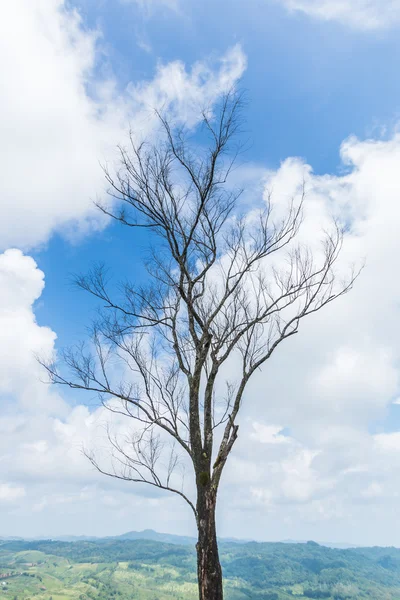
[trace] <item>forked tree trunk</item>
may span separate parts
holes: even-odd
[[[199,600],[223,600],[223,593],[222,572],[219,557],[216,529],[215,511],[216,507],[216,494],[210,489],[198,490],[198,500],[197,504],[198,518],[198,542],[196,546],[197,552],[198,579],[199,587]]]

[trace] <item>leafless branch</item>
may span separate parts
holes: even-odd
[[[216,495],[224,466],[238,436],[238,417],[248,381],[256,370],[262,367],[281,343],[297,333],[303,320],[345,294],[352,288],[359,271],[353,270],[343,282],[338,275],[337,266],[344,238],[344,229],[334,221],[329,231],[321,232],[321,245],[315,250],[299,242],[299,236],[305,217],[306,195],[304,185],[299,194],[290,201],[283,217],[275,217],[272,193],[245,216],[240,214],[240,190],[233,190],[228,179],[240,149],[233,144],[240,125],[242,98],[231,91],[223,99],[216,115],[204,110],[203,125],[209,141],[206,147],[192,144],[184,128],[177,129],[164,114],[158,114],[163,134],[156,144],[136,143],[132,133],[128,146],[119,148],[120,164],[115,174],[106,171],[111,200],[110,205],[98,205],[102,211],[123,225],[148,228],[155,241],[150,260],[146,264],[150,283],[143,287],[127,281],[118,288],[113,286],[103,265],[97,265],[87,274],[76,278],[78,287],[95,296],[102,304],[98,320],[92,328],[91,352],[82,346],[62,354],[69,373],[63,375],[53,363],[45,363],[52,382],[97,393],[107,410],[129,417],[142,427],[143,435],[129,445],[110,437],[115,469],[107,470],[89,456],[95,467],[110,476],[148,484],[176,493],[186,500],[197,515],[203,492]],[[198,494],[196,507],[184,493],[169,485],[180,461],[174,445],[193,462]],[[241,368],[234,381],[226,382],[224,394],[220,392],[221,367],[233,356],[240,358]],[[154,431],[170,437],[173,447],[166,462],[164,480],[159,475],[160,456],[167,451]],[[219,444],[215,442],[216,431],[220,431]]]

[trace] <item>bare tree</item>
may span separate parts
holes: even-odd
[[[351,289],[356,274],[352,271],[344,282],[337,275],[335,266],[342,247],[343,233],[337,222],[324,234],[318,252],[297,242],[303,218],[304,193],[291,201],[283,218],[274,219],[271,199],[244,217],[239,214],[239,192],[233,191],[227,181],[238,151],[234,144],[240,123],[242,100],[234,91],[224,97],[215,116],[204,111],[202,122],[207,144],[200,147],[191,142],[184,128],[176,129],[164,116],[159,115],[163,133],[157,144],[131,142],[128,148],[120,147],[120,168],[115,176],[105,172],[114,199],[111,207],[98,205],[103,212],[130,228],[147,228],[157,237],[147,266],[150,283],[146,288],[125,283],[119,293],[110,291],[105,268],[97,267],[77,280],[78,285],[101,300],[104,308],[93,328],[91,353],[83,347],[63,353],[70,375],[63,375],[54,363],[45,365],[53,382],[98,393],[105,407],[134,419],[134,432],[130,437],[121,439],[109,432],[113,466],[108,467],[93,454],[88,455],[97,469],[110,476],[153,486],[179,495],[192,509],[198,528],[197,558],[200,600],[221,600],[223,596],[222,572],[219,559],[215,515],[218,489],[223,471],[238,435],[238,416],[249,379],[271,356],[280,343],[297,333],[303,318],[319,310]],[[183,456],[190,463],[195,478],[194,499],[177,480],[177,469]],[[235,359],[237,377],[225,383],[227,361]],[[115,360],[125,364],[124,376],[115,378]]]

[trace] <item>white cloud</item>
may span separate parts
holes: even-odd
[[[240,78],[246,68],[246,57],[239,45],[235,45],[217,60],[217,64],[210,62],[200,61],[194,64],[190,72],[187,71],[183,62],[178,60],[159,67],[152,82],[144,82],[128,86],[129,101],[135,109],[134,116],[136,122],[145,125],[148,132],[150,119],[154,124],[154,108],[168,110],[170,117],[174,122],[183,123],[190,127],[194,126],[198,121],[200,114],[199,109],[203,106],[211,106],[223,92],[229,90]]]
[[[98,212],[94,210],[92,201],[104,192],[104,178],[98,162],[113,157],[115,145],[123,140],[129,123],[138,131],[149,132],[156,123],[152,109],[163,108],[182,118],[194,119],[193,109],[198,110],[201,101],[213,102],[223,89],[234,84],[245,68],[245,58],[239,47],[232,48],[218,63],[198,62],[189,70],[179,61],[159,66],[153,81],[133,82],[120,94],[113,76],[99,81],[97,75],[104,62],[100,33],[85,29],[78,13],[66,8],[65,0],[17,0],[2,4],[0,11],[0,69],[2,73],[2,92],[0,100],[0,125],[2,132],[0,152],[3,173],[0,184],[0,250],[14,245],[26,249],[45,242],[54,231],[81,233],[105,225]]]
[[[361,492],[364,497],[369,498],[374,498],[382,496],[382,495],[384,491],[382,487],[379,483],[375,482],[371,482],[367,487],[366,489]]]
[[[341,151],[345,174],[338,176],[315,176],[310,166],[297,159],[289,159],[282,164],[279,170],[268,174],[267,188],[275,194],[278,205],[293,194],[304,177],[307,189],[305,237],[311,242],[328,213],[340,215],[349,223],[350,231],[344,250],[344,262],[366,256],[366,267],[351,293],[304,323],[299,335],[281,348],[251,383],[244,404],[244,420],[236,449],[236,457],[229,467],[226,495],[237,514],[251,506],[258,512],[258,525],[284,538],[284,518],[288,526],[288,537],[309,538],[323,539],[344,540],[357,543],[398,543],[399,532],[390,526],[398,503],[400,481],[399,432],[372,434],[371,429],[380,428],[399,393],[400,282],[396,274],[396,259],[400,252],[399,230],[400,218],[398,165],[400,158],[400,137],[396,132],[388,141],[348,139],[343,143]],[[275,443],[283,427],[290,432],[283,443]],[[250,486],[253,500],[243,504],[243,499]],[[248,519],[245,527],[252,528]],[[239,483],[243,474],[244,484]]]
[[[65,404],[56,393],[45,394],[40,378],[40,370],[33,353],[42,352],[47,355],[52,352],[56,335],[48,327],[38,326],[32,310],[32,305],[40,296],[44,287],[43,274],[36,266],[35,262],[31,257],[25,256],[18,250],[8,250],[0,256],[0,286],[2,290],[0,302],[0,395],[10,397],[17,396],[25,409],[32,412],[49,410],[60,411]],[[51,398],[51,404],[43,401],[44,397]]]
[[[62,400],[55,387],[43,385],[46,375],[35,358],[35,354],[53,356],[56,336],[53,331],[37,324],[33,310],[33,303],[40,295],[44,286],[44,277],[33,259],[18,250],[8,250],[0,256],[0,286],[5,291],[0,304],[0,397],[2,409],[0,416],[0,482],[4,477],[22,481],[28,480],[35,485],[58,481],[77,485],[102,483],[106,487],[111,483],[96,473],[82,452],[83,447],[90,449],[95,446],[101,449],[107,446],[105,424],[111,421],[117,433],[127,434],[132,428],[132,422],[125,418],[112,415],[103,406],[94,410],[82,405],[71,406]]]
[[[250,438],[258,441],[264,444],[275,444],[288,443],[290,439],[282,434],[284,428],[279,426],[271,425],[266,425],[259,423],[255,422],[253,425],[253,429],[254,431],[250,434]]]
[[[25,496],[26,493],[24,488],[20,487],[12,486],[8,484],[0,484],[0,503],[8,503],[13,502],[20,498]]]
[[[4,506],[0,514],[0,527],[3,534],[37,535],[55,533],[61,534],[82,527],[93,534],[99,531],[110,534],[138,526],[131,511],[135,507],[140,512],[144,528],[158,522],[158,528],[162,529],[168,518],[175,518],[178,525],[183,521],[186,527],[190,517],[179,503],[171,500],[148,486],[133,486],[100,475],[82,453],[82,449],[108,449],[105,424],[111,421],[114,433],[126,436],[132,431],[133,421],[108,412],[104,407],[95,408],[77,404],[72,406],[63,401],[55,388],[44,385],[45,375],[36,360],[33,353],[53,355],[56,336],[50,329],[39,325],[34,316],[33,305],[43,291],[44,275],[31,257],[23,255],[20,250],[8,250],[0,256],[0,286],[3,291],[0,303],[0,504]],[[111,507],[113,511],[113,518],[108,531],[104,526]],[[36,517],[32,523],[32,510]]]
[[[297,11],[316,18],[327,21],[336,21],[355,28],[365,30],[370,30],[391,27],[400,22],[400,4],[399,0],[278,0],[284,7],[293,12]]]

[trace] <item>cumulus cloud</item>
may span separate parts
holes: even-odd
[[[347,222],[349,230],[343,256],[345,263],[366,257],[366,266],[352,293],[305,322],[297,337],[280,348],[263,370],[251,382],[244,405],[244,421],[226,482],[231,503],[239,511],[252,505],[266,531],[276,532],[274,520],[286,521],[290,538],[295,527],[298,536],[311,536],[314,526],[317,539],[323,535],[359,543],[396,543],[398,532],[392,530],[390,523],[398,503],[400,479],[399,432],[384,432],[383,426],[390,407],[399,403],[400,325],[399,315],[400,285],[394,268],[400,251],[398,232],[400,224],[398,167],[400,156],[400,136],[396,133],[388,140],[359,140],[353,137],[343,143],[341,151],[344,175],[313,175],[311,166],[298,159],[286,159],[277,171],[264,174],[267,179],[266,188],[274,194],[279,205],[298,191],[299,182],[306,181],[306,237],[311,241],[329,214],[339,216]],[[375,521],[366,530],[361,525],[372,513]],[[244,484],[239,483],[243,474]]]
[[[63,401],[54,387],[44,385],[45,375],[34,354],[54,356],[56,335],[52,330],[37,323],[34,315],[33,304],[40,296],[44,287],[44,275],[31,257],[25,255],[19,250],[8,250],[0,256],[0,285],[4,292],[0,305],[0,396],[2,407],[0,419],[0,462],[2,475],[23,479],[27,478],[37,483],[61,480],[65,482],[94,483],[100,479],[95,475],[82,451],[83,447],[89,448],[93,445],[104,446],[106,438],[105,424],[111,421],[120,433],[128,433],[131,428],[129,420],[110,413],[103,407],[95,409],[79,404],[72,406]]]
[[[0,256],[0,286],[2,290],[0,302],[0,395],[9,398],[16,396],[25,409],[32,412],[50,410],[61,410],[64,403],[57,394],[52,395],[52,404],[47,404],[43,401],[44,395],[43,385],[40,380],[40,370],[33,353],[42,352],[47,355],[52,353],[56,336],[49,328],[38,325],[32,310],[32,305],[41,295],[44,285],[44,274],[37,268],[34,260],[28,256],[24,256],[20,250],[10,249]]]
[[[12,486],[8,484],[0,484],[0,503],[4,503],[15,502],[17,499],[25,496],[25,488],[21,487]]]
[[[278,0],[286,8],[292,12],[298,12],[326,21],[335,21],[362,30],[371,30],[390,27],[400,22],[400,2],[397,0]]]
[[[82,450],[96,448],[102,455],[104,467],[109,466],[109,460],[106,424],[110,424],[115,435],[127,437],[132,433],[133,422],[108,411],[104,408],[78,404],[70,405],[61,398],[55,388],[42,384],[46,378],[33,353],[52,356],[55,351],[56,335],[52,330],[37,323],[34,313],[34,304],[44,289],[44,275],[32,258],[15,249],[9,250],[0,255],[0,285],[2,292],[0,307],[0,504],[4,506],[0,516],[1,534],[37,535],[53,533],[62,534],[83,526],[93,534],[100,531],[111,534],[129,528],[133,510],[140,511],[145,527],[157,523],[160,530],[172,513],[178,524],[189,517],[179,505],[153,488],[142,486],[129,487],[126,483],[102,476],[93,468]],[[100,525],[110,521],[109,529]],[[112,509],[113,519],[107,518]],[[96,516],[92,509],[96,503]],[[32,510],[36,516],[32,523]]]
[[[67,8],[65,0],[17,1],[2,5],[0,24],[0,66],[3,84],[0,105],[2,179],[0,185],[0,249],[15,246],[27,249],[47,241],[54,231],[81,233],[105,225],[91,202],[104,192],[104,177],[98,162],[113,158],[115,145],[123,141],[128,123],[136,130],[148,134],[156,124],[154,109],[170,110],[172,114],[193,122],[193,112],[203,101],[212,103],[224,89],[233,85],[245,67],[245,56],[238,46],[214,63],[198,62],[189,70],[179,61],[159,66],[153,80],[131,83],[121,93],[113,76],[99,79],[100,67],[107,67],[101,45],[101,32],[85,29],[78,12]]]

